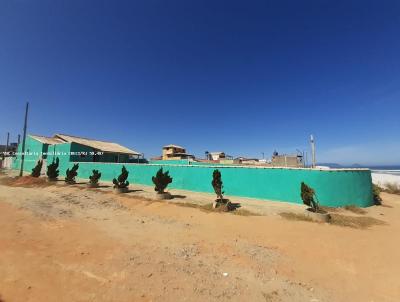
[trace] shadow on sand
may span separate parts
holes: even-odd
[[[143,192],[143,190],[141,189],[127,189],[129,190],[125,193],[132,193],[139,192]]]
[[[171,194],[172,198],[180,199],[184,199],[187,197],[185,195],[175,194]]]

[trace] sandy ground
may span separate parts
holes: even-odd
[[[309,222],[288,220],[276,215],[278,211],[302,211],[304,207],[279,203],[237,199],[244,209],[262,214],[257,216],[243,216],[230,213],[211,213],[195,208],[174,204],[178,202],[197,203],[201,196],[196,194],[182,196],[182,192],[171,192],[178,196],[171,202],[154,202],[143,197],[150,197],[150,192],[138,191],[122,196],[113,194],[108,186],[98,190],[86,189],[83,185],[65,186],[62,182],[49,186],[25,188],[2,183],[0,188],[0,301],[69,301],[304,301],[400,301],[400,263],[398,259],[400,252],[400,196],[383,193],[384,205],[371,207],[362,216],[376,218],[386,223],[361,229]],[[357,215],[344,210],[339,210],[347,215]],[[0,181],[8,176],[0,175]]]

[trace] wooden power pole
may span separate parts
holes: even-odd
[[[21,158],[21,163],[19,176],[22,176],[23,174],[23,170],[25,154],[25,147],[26,137],[27,123],[29,106],[29,102],[27,102],[26,105],[25,118],[24,122],[23,135],[22,148],[21,153],[22,151]]]

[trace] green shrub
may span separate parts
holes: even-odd
[[[98,172],[98,170],[92,170],[92,174],[93,175],[89,176],[90,183],[93,185],[97,185],[99,180],[101,177],[101,173]]]
[[[69,167],[66,171],[66,173],[65,182],[70,183],[75,183],[75,178],[78,174],[77,171],[79,167],[79,166],[78,162],[77,164],[74,164],[70,171]]]
[[[32,170],[31,176],[34,177],[40,177],[41,171],[43,164],[43,160],[42,159],[38,160],[38,161],[36,165]]]
[[[47,175],[50,180],[56,180],[58,178],[59,174],[59,169],[58,171],[59,163],[59,158],[57,157],[55,161],[53,157],[53,159],[52,163],[47,167]]]
[[[113,179],[114,188],[127,188],[129,185],[129,181],[127,181],[128,175],[129,173],[126,169],[123,165],[121,173],[116,180],[116,178]]]
[[[373,191],[372,189],[373,195],[373,200],[376,205],[380,205],[382,201],[382,199],[380,195],[381,191],[382,193],[382,188],[375,184],[373,184]]]
[[[162,194],[168,185],[169,184],[172,182],[172,178],[169,175],[169,171],[165,171],[167,172],[163,173],[163,168],[160,168],[156,174],[156,176],[154,176],[153,175],[152,180],[155,186],[155,192],[156,190],[158,194]]]
[[[224,192],[222,191],[223,189],[223,184],[220,171],[217,169],[213,171],[213,178],[212,183],[211,183],[219,201],[219,202],[223,202],[223,196]]]
[[[310,207],[314,212],[318,212],[319,210],[319,206],[318,201],[317,201],[314,199],[315,195],[315,190],[307,185],[303,182],[301,184],[301,198],[304,204]]]

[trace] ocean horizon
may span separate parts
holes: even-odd
[[[383,166],[361,166],[364,168],[368,168],[374,173],[388,174],[393,175],[399,175],[400,177],[400,165],[387,165]]]
[[[357,164],[353,165],[349,165],[329,164],[322,164],[320,165],[325,165],[330,167],[331,168],[367,168],[371,170],[371,172],[376,173],[388,174],[395,175],[399,175],[400,177],[400,165],[359,165]]]

